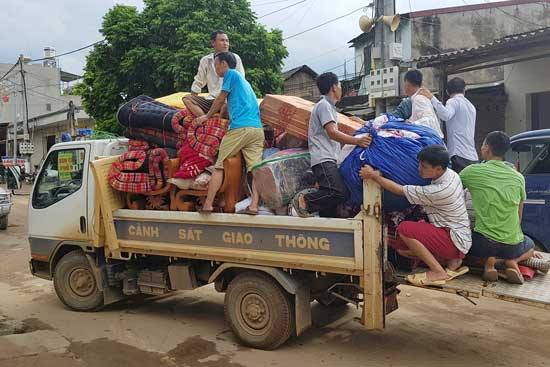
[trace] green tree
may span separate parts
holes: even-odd
[[[83,82],[77,89],[89,114],[98,121],[98,129],[121,133],[120,128],[116,122],[115,113],[121,104],[141,94],[157,97],[180,91],[189,91],[200,60],[205,55],[211,51],[209,36],[213,30],[222,29],[229,34],[232,50],[241,56],[249,80],[258,96],[279,92],[282,87],[281,69],[283,60],[288,54],[282,42],[282,32],[276,29],[269,31],[257,22],[247,0],[144,0],[145,6],[142,12],[138,12],[135,7],[116,5],[104,15],[101,31],[106,41],[95,46],[87,57]]]

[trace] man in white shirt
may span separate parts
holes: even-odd
[[[421,150],[418,155],[419,163],[419,170],[421,177],[432,180],[430,185],[425,186],[401,185],[381,176],[380,172],[367,165],[360,170],[360,176],[366,180],[373,180],[386,190],[397,195],[404,196],[411,204],[422,205],[429,218],[429,222],[404,221],[399,224],[397,231],[401,241],[392,245],[397,252],[403,256],[419,259],[429,267],[429,271],[408,276],[407,279],[411,284],[423,286],[430,285],[442,285],[447,281],[467,272],[468,267],[461,267],[462,260],[471,248],[472,243],[470,225],[463,196],[462,183],[458,174],[448,168],[449,156],[444,146],[432,145]]]
[[[450,97],[444,106],[429,90],[422,88],[419,94],[431,100],[431,102],[438,116],[441,120],[446,121],[447,139],[447,145],[451,159],[452,167],[454,171],[458,173],[471,164],[478,163],[478,155],[475,146],[474,135],[475,137],[476,110],[472,103],[464,96],[466,84],[462,78],[456,77],[447,82],[447,91]]]
[[[420,71],[413,69],[405,73],[404,82],[404,88],[405,94],[411,98],[412,102],[412,114],[408,121],[411,123],[428,127],[434,130],[434,131],[439,137],[443,138],[443,133],[441,129],[439,120],[429,99],[419,93],[422,86],[423,77]]]
[[[183,102],[188,110],[195,116],[201,116],[207,113],[212,106],[213,102],[220,93],[224,78],[220,78],[216,73],[214,65],[214,59],[216,54],[229,51],[229,40],[227,35],[224,31],[218,30],[211,33],[211,44],[214,52],[203,57],[200,61],[198,71],[194,78],[194,81],[191,87],[191,94],[184,97]],[[245,77],[245,73],[241,59],[237,54],[233,53],[237,61],[237,65],[235,69]],[[198,95],[206,85],[209,94],[206,98]],[[222,115],[225,108],[222,108]]]

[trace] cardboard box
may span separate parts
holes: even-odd
[[[260,109],[262,122],[280,131],[284,131],[291,135],[307,141],[309,122],[314,103],[301,98],[293,96],[273,95],[266,95],[260,106]],[[361,124],[352,120],[343,114],[338,113],[338,124],[339,130],[351,136],[357,129],[361,128]]]

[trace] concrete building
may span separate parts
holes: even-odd
[[[318,75],[316,72],[306,65],[303,65],[284,72],[283,71],[284,86],[282,94],[296,96],[315,101],[321,96],[315,81]]]
[[[550,67],[550,27],[544,27],[536,30],[507,36],[474,48],[467,48],[450,52],[423,56],[417,59],[417,66],[424,68],[433,68],[439,71],[442,75],[449,76],[459,75],[467,71],[472,72],[502,67],[504,71],[504,80],[496,84],[506,97],[504,108],[498,111],[490,110],[490,115],[480,120],[483,126],[491,126],[492,130],[504,130],[511,134],[529,130],[550,128],[550,76],[547,71]],[[493,85],[492,89],[498,88]]]
[[[61,134],[65,132],[71,133],[71,122],[69,118],[70,102],[74,104],[74,129],[92,128],[94,123],[82,108],[81,97],[65,93],[70,83],[80,79],[80,76],[63,71],[55,65],[55,59],[48,59],[40,64],[24,64],[28,103],[29,137],[35,148],[34,153],[31,157],[31,169],[39,165],[41,161],[51,146],[60,140]],[[23,142],[23,125],[24,115],[23,111],[22,82],[18,66],[5,79],[0,82],[0,156],[13,156],[13,121],[16,120],[18,124],[17,142]],[[0,64],[0,75],[4,75],[14,65],[10,64]]]
[[[398,28],[393,34],[393,39],[386,40],[393,65],[400,67],[402,76],[404,71],[416,65],[415,61],[425,55],[450,53],[457,50],[466,50],[489,44],[503,37],[526,32],[543,27],[550,26],[550,0],[512,0],[421,11],[403,14]],[[464,77],[469,87],[468,95],[478,110],[478,125],[480,134],[493,127],[499,127],[513,133],[537,126],[531,124],[532,114],[541,112],[540,108],[531,109],[531,104],[526,102],[526,94],[538,93],[546,90],[544,84],[548,85],[547,74],[541,71],[549,66],[548,59],[540,59],[529,62],[506,65],[496,65],[453,75]],[[381,51],[374,43],[374,30],[355,37],[350,42],[355,51],[356,59],[355,72],[363,75],[359,95],[369,94],[370,84],[369,70],[379,68]],[[422,69],[426,87],[438,92],[445,81],[441,80],[442,71],[436,67],[426,66]],[[540,94],[532,99],[540,106],[547,106],[548,94]],[[388,109],[397,104],[400,98],[388,99]]]

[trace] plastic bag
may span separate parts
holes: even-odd
[[[342,163],[340,169],[343,179],[351,194],[350,200],[353,205],[360,205],[362,201],[362,180],[359,175],[359,171],[362,166],[367,164],[381,171],[384,176],[402,185],[427,185],[430,181],[421,178],[418,171],[418,163],[417,154],[425,147],[431,145],[444,145],[443,141],[432,129],[422,126],[404,123],[404,120],[396,118],[388,113],[389,122],[383,125],[383,130],[405,130],[416,134],[420,137],[416,139],[407,136],[401,137],[383,137],[378,134],[378,130],[369,124],[358,130],[357,134],[370,133],[373,138],[371,145],[367,148],[355,147]],[[398,202],[404,199],[392,197],[397,205],[403,205]],[[386,211],[387,206],[385,202],[384,206]]]
[[[301,150],[293,149],[288,151],[282,151],[273,155],[268,159],[253,167],[252,171],[255,182],[261,198],[267,207],[271,209],[276,209],[288,204],[296,193],[301,190],[313,186],[314,182],[313,174],[310,169],[310,156],[308,150]]]

